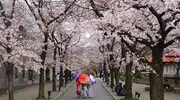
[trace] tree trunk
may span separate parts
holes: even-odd
[[[23,66],[22,75],[23,80],[25,77],[25,66]]]
[[[40,75],[39,82],[39,90],[37,99],[45,99],[45,98],[44,91],[45,93],[44,88],[45,84],[44,79],[44,69],[42,68],[40,68],[40,72],[39,77]],[[47,45],[48,41],[48,31],[44,33],[45,38],[44,42],[45,44],[42,48],[41,58],[42,60],[41,64],[44,66],[44,64],[46,57],[46,52],[48,48],[48,43]]]
[[[54,91],[56,91],[56,63],[52,69],[53,74],[52,79],[53,80],[52,89]],[[56,62],[56,58],[57,50],[58,49],[54,48],[54,62]]]
[[[110,84],[112,90],[114,87],[114,80],[115,76],[114,78],[115,74],[114,76],[115,73],[114,62],[115,64],[113,54],[111,54],[110,57],[110,62],[109,66],[111,78],[111,86]]]
[[[115,81],[117,86],[119,83],[120,76],[119,69],[120,68],[115,68]]]
[[[130,99],[128,98],[133,98],[132,91],[132,66],[133,62],[131,60],[131,62],[127,64],[126,69],[125,76],[126,74],[125,87],[126,93],[125,91],[126,95],[125,93],[125,98]]]
[[[48,68],[46,68],[46,82],[50,81],[50,69]]]
[[[72,74],[71,71],[68,71],[69,77],[69,81],[72,81],[71,74]]]
[[[39,94],[37,98],[37,99],[41,99],[39,100],[44,99],[45,99],[44,92],[45,86],[44,88],[45,83],[44,78],[44,69],[42,68],[40,68],[40,72],[39,85]]]
[[[32,84],[34,84],[34,76],[33,78],[34,74],[33,70],[31,70],[31,75],[32,79],[31,77]]]
[[[110,68],[111,81],[111,82],[110,86],[113,91],[114,85],[114,70],[115,72],[114,68]]]
[[[12,64],[10,62],[6,62],[6,66],[5,64],[8,78],[8,90],[9,96],[9,100],[14,100],[14,96],[13,83],[13,68],[14,68]]]
[[[53,80],[53,84],[52,85],[53,91],[56,91],[56,77],[55,73],[56,75],[55,65],[52,69],[53,73],[53,78],[52,76]]]
[[[103,65],[104,69],[103,67],[104,71],[103,77],[105,78],[105,81],[108,85],[109,83],[109,79],[107,70],[106,65],[106,63],[105,60]]]
[[[63,81],[63,66],[61,64],[60,69],[59,82],[59,92],[61,88],[62,87],[64,82]]]
[[[150,99],[153,100],[164,100],[164,91],[163,76],[163,70],[162,55],[163,49],[162,49],[159,47],[154,47],[152,50],[152,56],[153,58],[152,63],[152,67],[155,72],[156,73],[150,73]]]
[[[68,81],[68,69],[65,69],[64,73],[65,75],[65,85],[67,85]]]

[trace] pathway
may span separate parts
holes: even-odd
[[[35,86],[30,86],[26,88],[19,90],[15,91],[14,94],[14,99],[17,100],[36,100],[36,98],[38,95],[39,85],[33,85]],[[56,91],[51,93],[51,100],[56,97],[62,93],[64,92],[62,91],[66,89],[66,87],[62,87],[61,90],[61,92]],[[45,95],[46,99],[48,96],[46,95],[48,95],[47,91],[52,89],[52,83],[49,83],[45,84]],[[0,95],[0,100],[8,100],[8,95],[2,95],[1,97]],[[68,83],[67,86],[68,86],[72,83]],[[58,81],[57,84],[58,86]]]
[[[133,86],[133,92],[140,92],[141,94],[141,100],[150,100],[149,95],[149,91],[145,91],[145,87],[150,87],[148,85],[138,84],[134,83]],[[165,92],[164,95],[165,100],[180,100],[180,95],[172,92]]]
[[[71,86],[64,94],[65,95],[60,96],[57,100],[114,100],[112,96],[107,92],[98,79],[97,78],[97,83],[93,86],[94,98],[88,98],[84,99],[80,98],[77,98],[76,92],[76,88],[75,83],[72,85]]]
[[[140,100],[150,100],[149,93],[149,91],[145,91],[145,87],[149,87],[149,85],[146,85],[133,83],[132,87],[133,97],[135,94],[135,92],[140,92],[141,93]],[[171,92],[165,92],[164,95],[165,100],[180,100],[180,94],[178,94]],[[102,83],[109,92],[113,95],[116,100],[119,100],[125,97],[123,96],[117,96],[115,92],[112,92],[112,88],[111,90],[110,86],[106,85],[106,83],[102,81],[101,80]],[[123,84],[125,83],[123,82],[122,82]]]

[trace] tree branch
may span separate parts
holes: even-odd
[[[121,39],[124,44],[129,48],[131,52],[135,53],[139,53],[138,52],[135,48],[136,47],[131,46],[127,41],[126,42],[122,36],[122,39]]]
[[[166,26],[164,20],[162,18],[161,14],[157,14],[159,13],[151,6],[152,7],[149,7],[150,12],[156,17],[160,26],[160,31],[161,29],[160,33],[162,36],[162,38],[166,38],[167,35],[163,34],[165,33],[165,28]]]
[[[13,0],[12,7],[12,12],[11,12],[10,17],[12,20],[13,16],[15,7],[15,4],[16,0]]]
[[[65,9],[63,13],[60,14],[56,17],[48,22],[47,21],[47,25],[49,25],[53,22],[60,18],[61,16],[65,15],[70,8],[74,5],[77,0],[74,0],[71,5],[70,5]]]
[[[118,32],[116,33],[120,36],[124,35],[129,37],[128,38],[132,40],[133,38],[137,40],[136,41],[142,44],[146,45],[151,48],[151,45],[153,41],[151,42],[150,42],[146,39],[139,37],[131,36],[131,34],[125,31],[121,31],[123,32]]]
[[[142,8],[147,8],[148,6],[149,5],[144,5],[136,4],[132,6],[134,8],[138,10],[140,10]]]
[[[169,46],[174,43],[177,39],[180,39],[180,36],[177,37],[173,39],[172,39],[166,43],[164,44],[164,48],[168,47]]]
[[[0,44],[3,48],[7,49],[6,45],[4,43],[0,42]]]
[[[6,17],[5,11],[3,5],[1,1],[0,2],[0,14],[1,12],[0,18],[1,16]]]
[[[175,27],[170,26],[172,27],[170,27],[166,30],[164,34],[165,34],[165,38],[166,37],[168,33],[172,31],[174,28]]]
[[[151,48],[152,47],[151,44],[153,43],[149,42],[147,41],[149,40],[145,39],[138,37],[139,38],[135,38],[137,42],[138,42],[147,46]]]
[[[35,20],[38,20],[38,17],[36,15],[34,10],[30,5],[27,0],[25,0],[25,2],[33,15],[35,18]]]
[[[80,42],[80,38],[81,39],[79,35],[79,38],[77,42],[71,45],[71,47],[75,45]]]
[[[42,14],[41,9],[40,9],[43,1],[41,0],[39,0],[39,3],[37,9],[38,7],[38,13],[41,20],[44,24],[46,27],[47,25],[47,23]]]
[[[150,64],[150,62],[146,59],[142,59],[145,57],[142,57],[141,51],[137,50],[136,47],[137,46],[133,46],[136,44],[132,45],[131,45],[126,41],[122,38],[122,42],[128,47],[131,52],[135,53],[135,54],[137,57],[140,56],[140,60],[138,60],[144,63]]]
[[[92,6],[93,10],[95,13],[99,18],[103,17],[105,16],[101,13],[100,12],[97,8],[94,2],[94,0],[90,0],[91,8]]]

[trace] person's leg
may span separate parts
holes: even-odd
[[[92,98],[93,96],[92,85],[90,85],[89,90],[89,97]]]
[[[86,85],[85,87],[85,96],[87,99],[88,95],[88,90]]]
[[[87,97],[89,97],[90,87],[91,86],[87,86]]]

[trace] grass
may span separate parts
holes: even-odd
[[[128,98],[124,98],[119,100],[137,100],[139,99],[131,98],[126,99]]]

